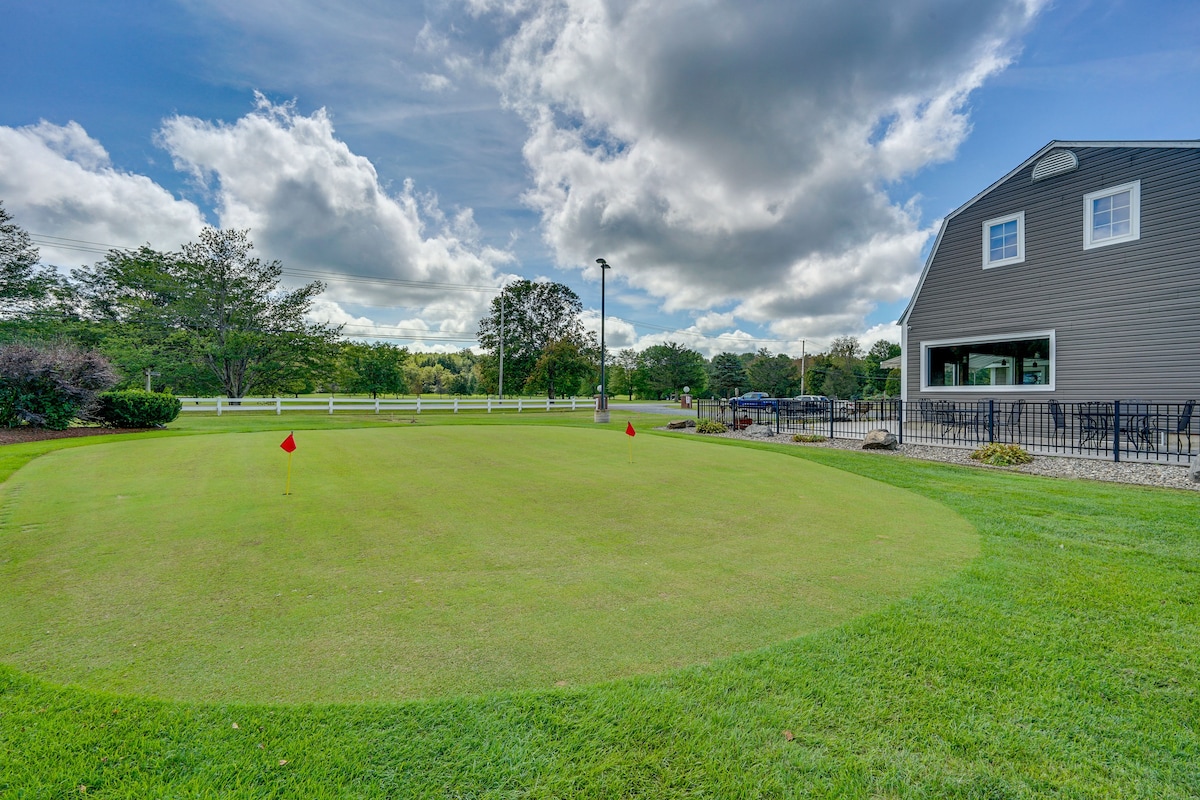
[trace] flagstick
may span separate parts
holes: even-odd
[[[292,456],[293,454],[289,451],[288,456],[287,477],[285,491],[285,495],[290,495],[290,480],[291,470]]]

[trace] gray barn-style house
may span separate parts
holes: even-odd
[[[1053,141],[949,215],[942,224],[911,301],[901,317],[904,400],[1078,402],[1138,397],[1157,403],[1181,403],[1200,397],[1200,141],[1131,141],[1093,142]]]

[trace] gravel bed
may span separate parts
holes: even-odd
[[[748,439],[807,447],[822,447],[857,451],[885,456],[900,455],[925,460],[942,462],[987,469],[997,469],[1053,477],[1114,482],[1200,491],[1200,484],[1191,481],[1187,464],[1173,465],[1120,462],[1075,457],[1036,455],[1030,464],[1008,467],[995,467],[971,460],[969,449],[910,444],[901,444],[896,451],[880,450],[862,450],[860,439],[830,439],[817,443],[797,443],[787,434],[766,438],[748,436],[744,431],[731,432],[711,435],[725,438]]]

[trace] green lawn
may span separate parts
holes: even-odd
[[[943,503],[974,525],[981,537],[980,556],[945,581],[843,625],[697,666],[606,683],[405,703],[298,706],[155,701],[56,686],[13,669],[0,667],[0,796],[25,797],[112,797],[546,797],[1183,798],[1200,796],[1200,707],[1196,653],[1200,651],[1200,498],[1190,493],[1064,481],[814,448],[687,441],[691,449],[712,449],[720,458],[774,450],[767,460],[823,464]],[[41,445],[0,448],[0,474],[28,458]],[[882,521],[847,507],[867,527]]]
[[[928,499],[808,462],[744,449],[715,448],[691,439],[645,436],[632,443],[619,431],[539,426],[479,425],[301,432],[288,496],[284,496],[286,458],[276,432],[163,438],[66,450],[35,460],[5,485],[0,605],[13,611],[0,620],[0,661],[61,684],[171,699],[256,702],[386,701],[592,683],[686,666],[796,637],[872,611],[942,580],[978,553],[978,538],[964,520]]]

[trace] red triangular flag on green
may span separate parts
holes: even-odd
[[[290,454],[296,450],[296,445],[293,434],[289,433],[289,436],[282,442],[280,446],[282,449]]]
[[[626,435],[633,437],[637,434],[631,422],[627,422],[627,427],[625,431]]]

